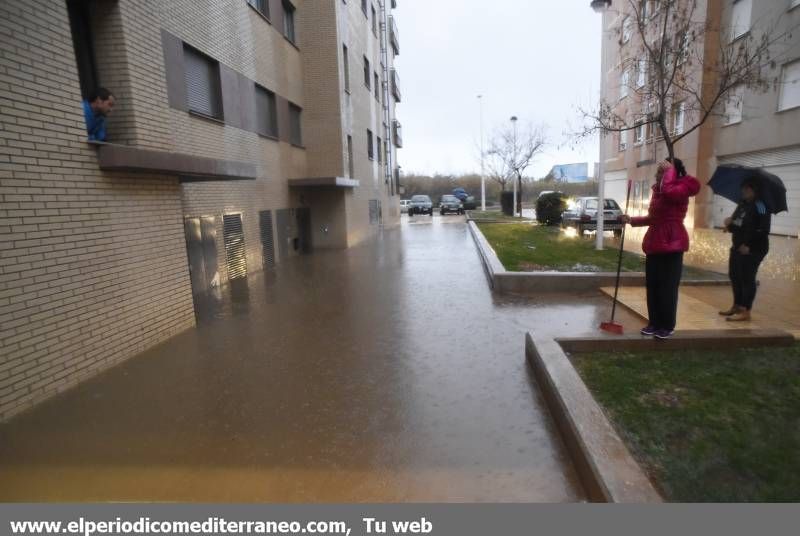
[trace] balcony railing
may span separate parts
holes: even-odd
[[[390,30],[389,35],[390,43],[394,51],[395,55],[399,55],[400,51],[399,38],[399,33],[397,25],[394,16],[389,16],[389,26]]]
[[[392,128],[393,135],[393,141],[395,146],[399,148],[403,148],[402,128],[402,124],[397,120],[393,120],[393,130]]]
[[[396,69],[391,69],[391,87],[392,93],[398,103],[402,101],[400,87],[400,80],[398,75]]]

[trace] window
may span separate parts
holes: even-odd
[[[800,6],[800,0],[791,0],[790,5],[790,10],[796,7]]]
[[[276,97],[274,93],[260,86],[255,85],[256,101],[256,126],[259,134],[276,138],[278,137],[278,125],[277,114]]]
[[[729,125],[741,122],[743,115],[743,87],[739,86],[731,91],[726,101],[723,120],[723,125]]]
[[[684,132],[685,112],[685,102],[681,102],[673,105],[672,110],[672,133],[676,135],[680,135]]]
[[[381,164],[383,163],[383,156],[382,141],[380,137],[377,137],[377,155],[378,163]]]
[[[374,94],[377,101],[380,102],[380,81],[378,73],[374,73]]]
[[[371,75],[370,62],[365,55],[363,59],[364,63],[364,82],[367,89],[371,89]]]
[[[648,19],[652,16],[652,4],[651,0],[640,0],[640,11],[642,20],[644,21]]]
[[[220,95],[220,87],[219,66],[217,62],[185,44],[184,46],[185,74],[188,109],[193,112],[217,119],[223,119],[223,114]]]
[[[676,49],[679,49],[678,56],[678,64],[682,64],[686,62],[689,58],[690,46],[690,36],[688,31],[681,36],[676,36]]]
[[[67,5],[73,43],[79,77],[82,98],[87,99],[90,93],[100,85],[96,66],[92,32],[92,18],[88,2],[77,0],[68,0]]]
[[[261,14],[268,19],[270,18],[269,4],[269,0],[247,0],[248,4]]]
[[[630,16],[626,16],[623,22],[622,29],[622,43],[628,43],[631,38],[633,30],[633,20]]]
[[[373,132],[368,129],[367,132],[367,147],[368,157],[370,160],[374,160],[374,147]]]
[[[731,24],[731,33],[730,40],[733,41],[748,33],[750,29],[752,10],[752,0],[735,0],[732,7]]]
[[[290,141],[293,145],[302,146],[303,142],[302,135],[302,126],[301,122],[302,114],[302,109],[291,103],[289,104],[290,126]]]
[[[372,21],[372,29],[373,33],[377,38],[378,32],[378,22],[377,13],[375,8],[374,5],[371,7]]]
[[[296,43],[295,22],[295,12],[296,10],[293,4],[287,0],[283,0],[283,8],[284,14],[283,18],[284,26],[284,35],[291,43]]]
[[[640,145],[643,143],[645,135],[645,125],[642,123],[637,123],[634,129],[634,145]]]
[[[368,16],[367,5],[367,0],[361,0],[361,8],[365,16]]]
[[[628,131],[623,131],[619,133],[619,152],[623,152],[627,150]]]
[[[637,79],[636,84],[637,88],[641,88],[645,86],[647,82],[647,60],[637,60]]]
[[[800,106],[800,59],[783,66],[779,102],[779,110],[786,110]],[[800,0],[794,3],[800,6]]]
[[[343,45],[343,59],[344,79],[344,83],[345,91],[349,93],[350,91],[350,75],[349,56],[348,47],[345,45]]]
[[[627,97],[629,93],[630,77],[630,73],[629,69],[625,68],[622,72],[620,80],[620,99]]]
[[[354,179],[355,173],[354,167],[353,144],[353,140],[351,135],[347,135],[347,145],[348,165],[349,177]]]

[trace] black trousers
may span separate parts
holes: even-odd
[[[646,256],[646,278],[649,324],[657,329],[675,330],[676,322],[679,288],[683,267],[683,253],[652,254]]]
[[[766,256],[766,252],[752,252],[748,255],[744,255],[740,253],[735,249],[731,249],[729,260],[729,276],[731,281],[735,305],[751,310],[757,293],[757,285],[756,276],[761,263]]]

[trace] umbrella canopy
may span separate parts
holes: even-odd
[[[788,211],[786,187],[780,178],[762,169],[735,165],[721,165],[717,169],[708,184],[716,194],[737,203],[741,200],[741,187],[743,182],[748,179],[756,180],[759,191],[759,197],[765,204],[772,214]]]

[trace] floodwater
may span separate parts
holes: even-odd
[[[272,273],[255,275],[225,290],[222,302],[205,308],[198,326],[0,426],[0,501],[424,502],[429,501],[555,502],[583,500],[584,496],[524,359],[524,333],[533,329],[557,335],[591,332],[608,311],[608,301],[598,295],[539,299],[496,297],[489,291],[477,253],[462,217],[405,219],[400,229],[383,231],[382,238],[348,251],[322,252],[290,260]]]

